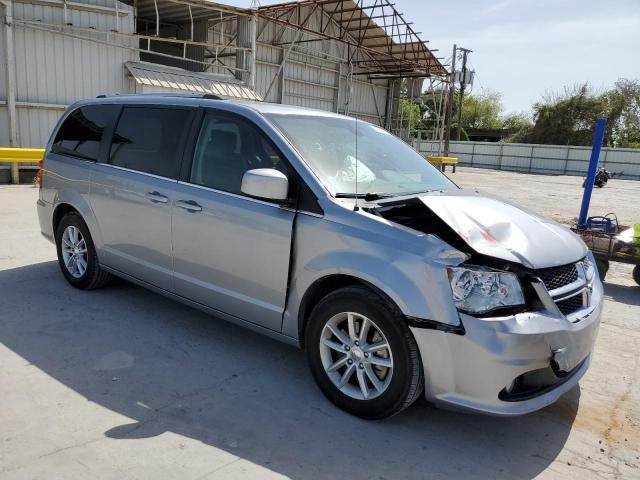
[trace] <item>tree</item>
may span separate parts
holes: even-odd
[[[408,100],[403,98],[400,102],[401,108],[401,128],[408,130],[408,134],[411,136],[422,119],[422,114],[420,106],[418,103],[413,103]]]
[[[503,128],[503,123],[500,118],[503,109],[501,95],[496,92],[489,91],[474,95],[468,95],[464,97],[462,107],[461,124],[463,128],[467,129],[472,128]],[[458,118],[455,114],[453,118]]]
[[[605,134],[605,146],[636,146],[640,140],[638,133],[640,129],[640,81],[620,79],[611,90],[603,92],[596,92],[586,83],[572,87],[566,87],[559,93],[546,95],[542,100],[534,105],[534,125],[515,135],[511,140],[528,143],[574,145],[591,146],[596,120],[600,117],[607,117],[607,128]]]
[[[520,131],[526,129],[533,127],[533,123],[530,115],[524,112],[520,112],[518,113],[511,113],[504,116],[502,120],[503,128]]]
[[[615,84],[615,88],[608,93],[607,99],[615,110],[619,115],[619,119],[616,125],[613,126],[611,142],[613,145],[621,147],[640,148],[640,80],[619,79]]]

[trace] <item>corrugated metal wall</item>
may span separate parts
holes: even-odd
[[[99,94],[127,93],[136,89],[125,74],[124,62],[139,60],[139,54],[134,50],[104,43],[104,35],[75,31],[65,28],[63,32],[41,31],[48,24],[64,25],[62,4],[55,6],[31,4],[17,0],[14,5],[15,31],[18,138],[20,146],[41,146],[45,144],[52,128],[65,106],[79,99],[94,97]],[[296,44],[289,55],[281,74],[276,74],[292,40],[300,39],[298,32],[260,19],[257,26],[258,38],[256,57],[256,91],[268,101],[346,113],[382,126],[386,114],[388,80],[369,81],[365,76],[349,76],[349,49],[338,41],[307,42]],[[72,8],[74,4],[99,6],[113,8],[113,0],[81,0],[69,4],[67,22],[77,27],[85,27],[108,31],[117,27],[114,13]],[[238,26],[234,19],[209,30],[208,37],[212,43],[222,44],[233,37]],[[127,12],[118,23],[121,32],[130,33],[134,31],[133,8],[119,2],[119,12]],[[0,105],[0,146],[8,143],[6,106]],[[320,11],[315,11],[306,26],[320,29]],[[124,40],[120,37],[116,42],[134,48],[139,47],[137,39]],[[5,99],[4,71],[0,71],[0,101]],[[231,73],[222,64],[209,68],[211,72]],[[70,37],[74,34],[99,39],[102,43]],[[235,66],[233,56],[220,58],[229,66]],[[335,25],[329,25],[327,33],[340,34]],[[40,22],[35,26],[23,25],[20,21]],[[207,27],[201,22],[197,22],[199,28]],[[351,61],[364,59],[357,55]],[[219,52],[228,56],[229,50]],[[0,69],[5,67],[1,57]],[[0,24],[0,35],[5,27]],[[164,64],[168,60],[157,60]]]
[[[16,86],[18,133],[19,146],[43,146],[65,106],[79,99],[94,97],[103,93],[128,93],[130,88],[129,81],[125,75],[124,62],[138,59],[137,52],[123,48],[70,37],[61,33],[43,31],[36,28],[47,28],[46,24],[64,24],[64,10],[60,7],[14,2],[16,68]],[[68,8],[67,21],[77,27],[93,27],[104,30],[115,29],[115,14]],[[120,32],[131,33],[134,29],[132,8],[124,4],[119,4],[119,10],[129,14],[120,16]],[[2,122],[6,122],[6,105],[0,108],[0,145],[8,144],[8,133]],[[3,60],[0,64],[0,95],[6,99],[4,64]],[[81,0],[83,4],[113,7],[114,3],[108,0]],[[40,22],[42,26],[31,27],[21,24],[21,20]],[[35,108],[25,104],[40,104]],[[68,29],[66,33],[79,34]],[[124,41],[133,46],[136,42]]]
[[[388,80],[369,81],[365,76],[352,76],[349,89],[348,75],[349,71],[348,61],[349,51],[346,45],[336,41],[327,40],[301,43],[296,43],[287,56],[283,70],[278,74],[279,67],[288,52],[291,42],[302,39],[295,30],[286,28],[259,18],[257,26],[258,36],[256,58],[256,90],[266,101],[319,109],[348,114],[379,125],[383,125],[386,111]],[[237,26],[232,22],[225,22],[223,28],[217,26],[210,30],[209,39],[210,43],[222,43],[234,37]],[[305,27],[319,30],[321,11],[316,9],[307,22]],[[325,27],[328,34],[340,35],[335,24]],[[211,67],[210,71],[220,73],[229,73],[222,65]],[[306,18],[313,6],[302,9],[301,17]],[[356,55],[351,61],[361,60],[363,57]],[[303,37],[306,41],[312,37]]]

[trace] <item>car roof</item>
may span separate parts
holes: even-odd
[[[74,107],[93,104],[150,104],[180,106],[209,106],[232,105],[237,106],[239,110],[252,110],[261,114],[280,114],[350,118],[333,112],[290,105],[242,100],[229,100],[217,98],[211,95],[193,94],[161,94],[151,93],[149,94],[121,94],[110,96],[102,95],[96,98],[84,100],[75,103]]]

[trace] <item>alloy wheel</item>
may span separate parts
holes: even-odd
[[[71,225],[66,227],[63,233],[61,250],[64,264],[68,272],[75,278],[81,278],[86,271],[88,263],[88,259],[86,242],[81,232],[76,226]]]
[[[373,321],[365,316],[355,312],[342,312],[331,317],[324,326],[320,340],[320,356],[326,374],[336,388],[349,397],[360,400],[370,400],[377,397],[386,391],[392,378],[393,370],[393,359],[390,345],[382,331]]]

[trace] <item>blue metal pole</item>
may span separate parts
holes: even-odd
[[[606,123],[607,122],[606,118],[598,118],[596,124],[592,148],[588,172],[586,180],[578,223],[581,227],[586,224],[589,207],[593,188],[598,167],[599,157],[604,138]]]

